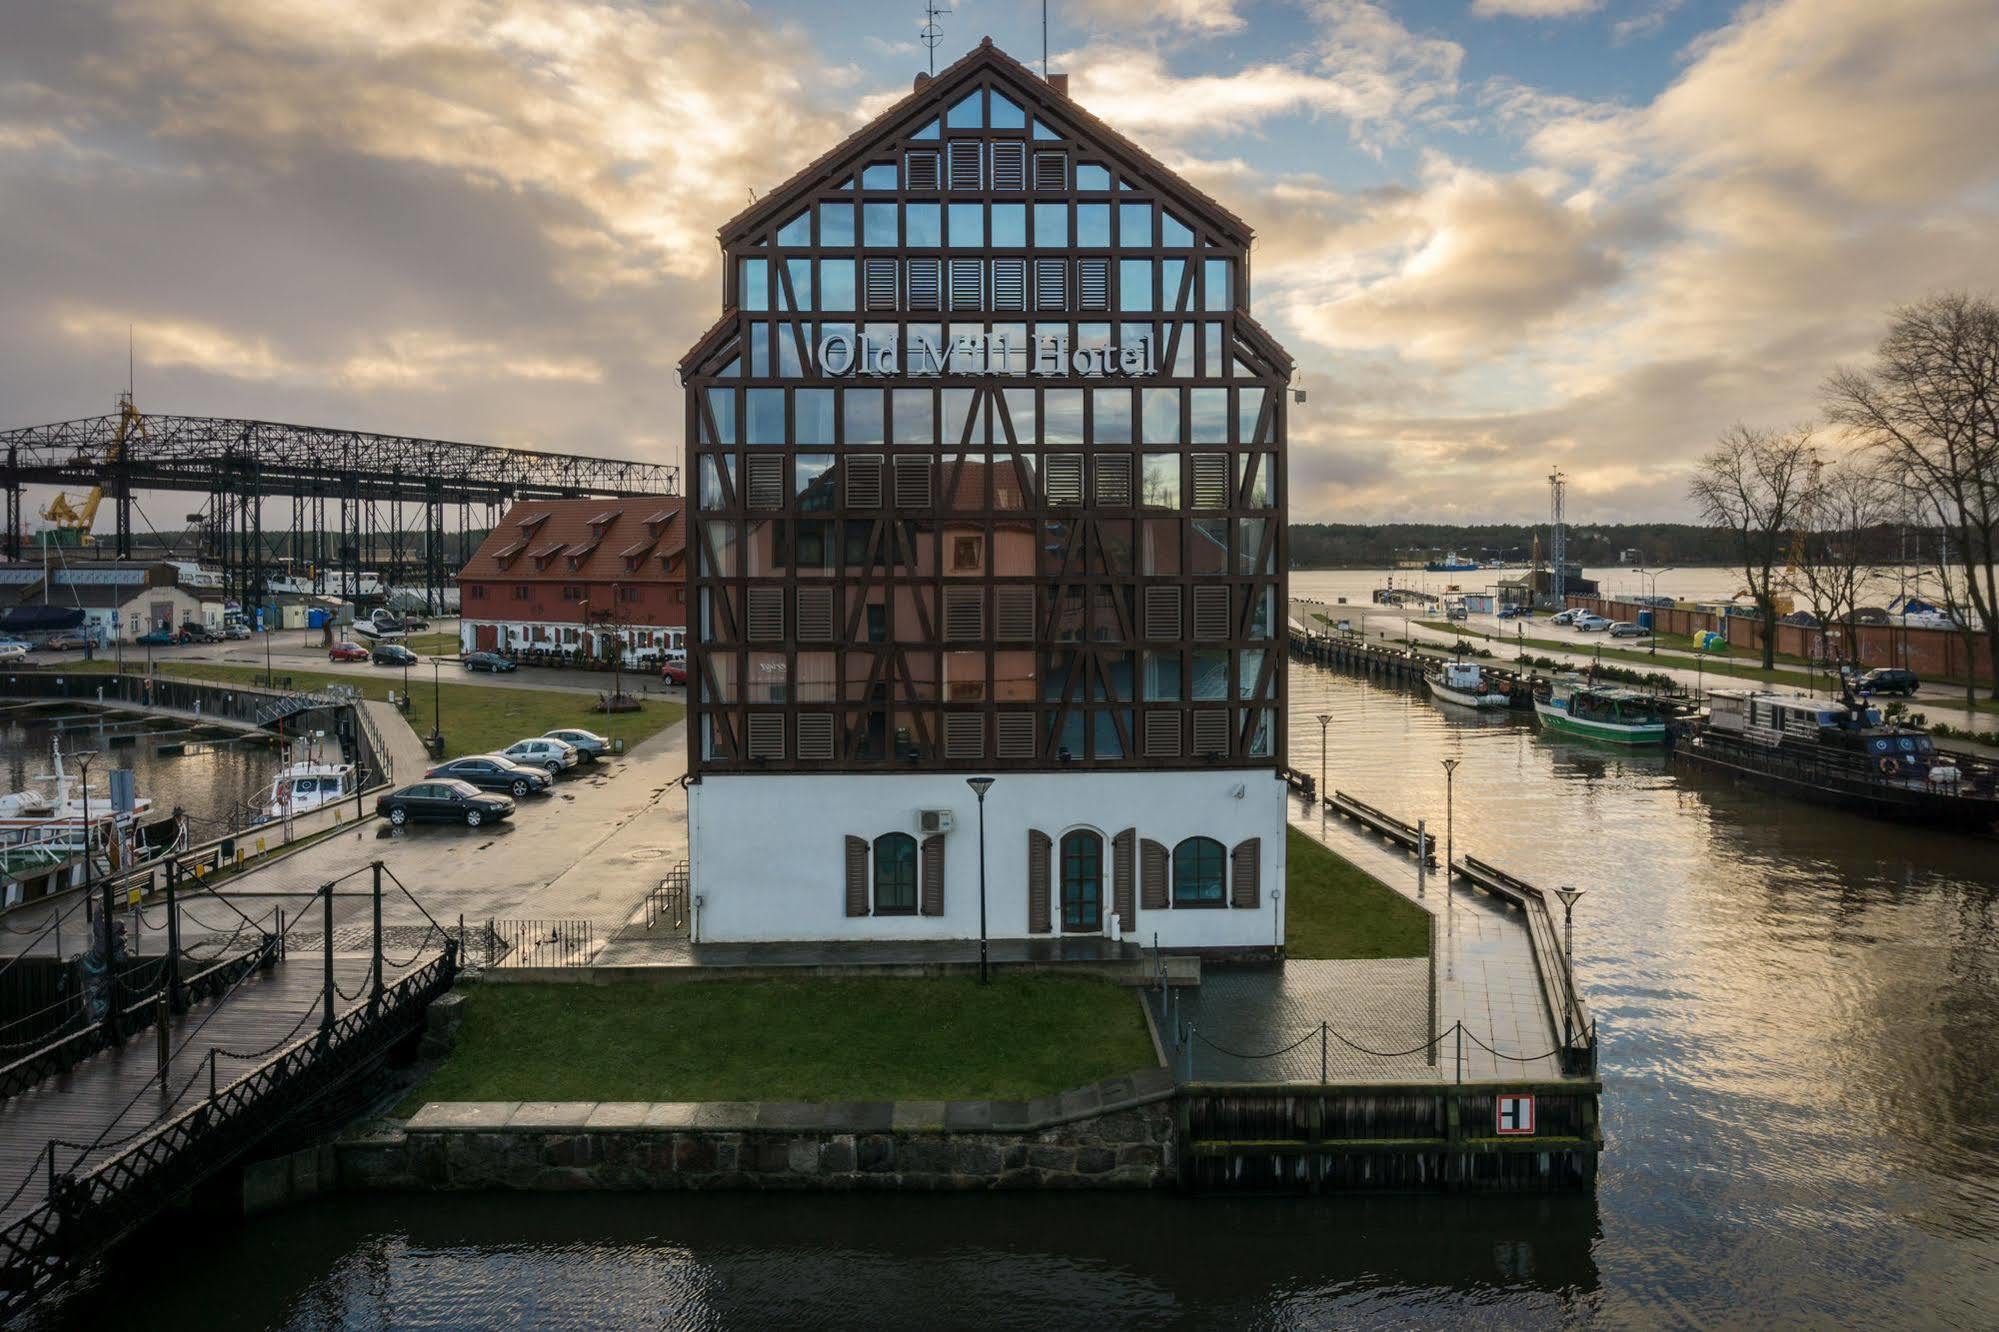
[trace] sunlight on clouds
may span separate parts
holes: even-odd
[[[57,313],[54,327],[73,342],[100,353],[107,347],[124,348],[129,334],[136,362],[149,368],[184,367],[228,378],[267,381],[296,377],[296,369],[264,339],[245,339],[220,328],[192,322],[129,317],[114,311],[79,309]]]
[[[1214,34],[1238,31],[1245,27],[1245,20],[1238,11],[1237,0],[1082,0],[1077,16],[1099,28],[1141,26],[1154,22],[1163,22],[1179,28],[1203,34]]]
[[[1471,12],[1480,17],[1558,18],[1575,16],[1593,11],[1601,7],[1603,0],[1473,0]]]

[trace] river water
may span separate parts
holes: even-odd
[[[1405,817],[1445,822],[1444,757],[1459,757],[1452,824],[1456,845],[1539,883],[1583,886],[1575,939],[1579,971],[1602,1031],[1608,1145],[1594,1197],[1316,1200],[1113,1197],[656,1196],[361,1199],[315,1206],[159,1243],[45,1315],[47,1324],[102,1326],[141,1291],[152,1328],[699,1327],[804,1325],[902,1327],[1495,1325],[1994,1327],[1999,1309],[1999,844],[1863,821],[1666,770],[1662,759],[1541,736],[1527,718],[1450,716],[1414,693],[1295,664],[1291,762],[1319,770],[1319,712],[1327,712],[1331,784]]]

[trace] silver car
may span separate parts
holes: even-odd
[[[1613,622],[1607,632],[1611,638],[1633,638],[1645,636],[1648,631],[1634,622]]]
[[[519,741],[499,752],[513,761],[541,768],[553,774],[575,767],[582,760],[578,749],[565,741],[547,737],[536,737]]]
[[[561,728],[545,733],[543,738],[559,740],[576,748],[584,761],[594,761],[607,755],[611,749],[611,740],[607,737],[581,728]]]

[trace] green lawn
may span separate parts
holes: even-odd
[[[1002,975],[982,989],[974,978],[711,980],[666,984],[627,983],[607,986],[480,984],[466,988],[466,1018],[456,1046],[438,1069],[402,1103],[406,1115],[430,1100],[849,1101],[908,1099],[1022,1099],[1054,1093],[1157,1063],[1135,991],[1102,981],[1039,975]]]
[[[660,698],[648,699],[640,712],[608,715],[592,711],[595,695],[572,691],[507,687],[485,682],[474,683],[459,666],[447,663],[435,691],[441,707],[448,756],[489,752],[560,726],[581,727],[635,744],[679,720],[685,713],[683,705]],[[334,671],[277,671],[280,681],[288,677],[294,689],[311,690],[334,684],[354,686],[367,698],[382,700],[403,688],[403,671],[356,662]],[[159,673],[220,682],[260,683],[264,674],[262,667],[196,662],[161,662]],[[428,734],[432,726],[433,685],[428,661],[409,672],[410,722],[419,735]],[[99,661],[86,669],[109,670],[109,664]],[[610,690],[611,677],[601,680],[606,693]]]
[[[1294,828],[1287,829],[1286,956],[1295,959],[1362,959],[1425,956],[1429,953],[1429,916],[1425,911],[1304,833]]]
[[[458,656],[460,641],[458,635],[450,632],[439,632],[406,636],[402,641],[411,650],[423,656],[441,655]]]

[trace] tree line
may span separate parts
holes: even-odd
[[[1734,567],[1742,572],[1763,628],[1763,664],[1773,666],[1779,594],[1788,586],[1821,624],[1843,634],[1850,656],[1861,592],[1874,571],[1915,554],[1929,576],[1925,590],[1971,646],[1982,636],[1992,653],[1992,675],[1986,686],[1999,697],[1999,593],[1993,566],[1999,555],[1999,304],[1964,293],[1945,293],[1896,309],[1870,364],[1836,369],[1822,385],[1822,419],[1780,429],[1734,424],[1699,462],[1688,490],[1703,517],[1728,534]],[[1914,553],[1892,540],[1891,534],[1909,528],[1925,533]],[[1975,698],[1976,676],[1967,681],[1967,698]]]
[[[1287,529],[1293,568],[1387,568],[1405,560],[1432,560],[1455,554],[1484,561],[1496,559],[1525,564],[1537,548],[1544,563],[1549,556],[1547,525],[1351,524],[1293,524]],[[1566,541],[1569,560],[1592,568],[1621,564],[1629,551],[1647,565],[1733,565],[1735,556],[1732,533],[1727,528],[1664,522],[1660,523],[1570,525]]]

